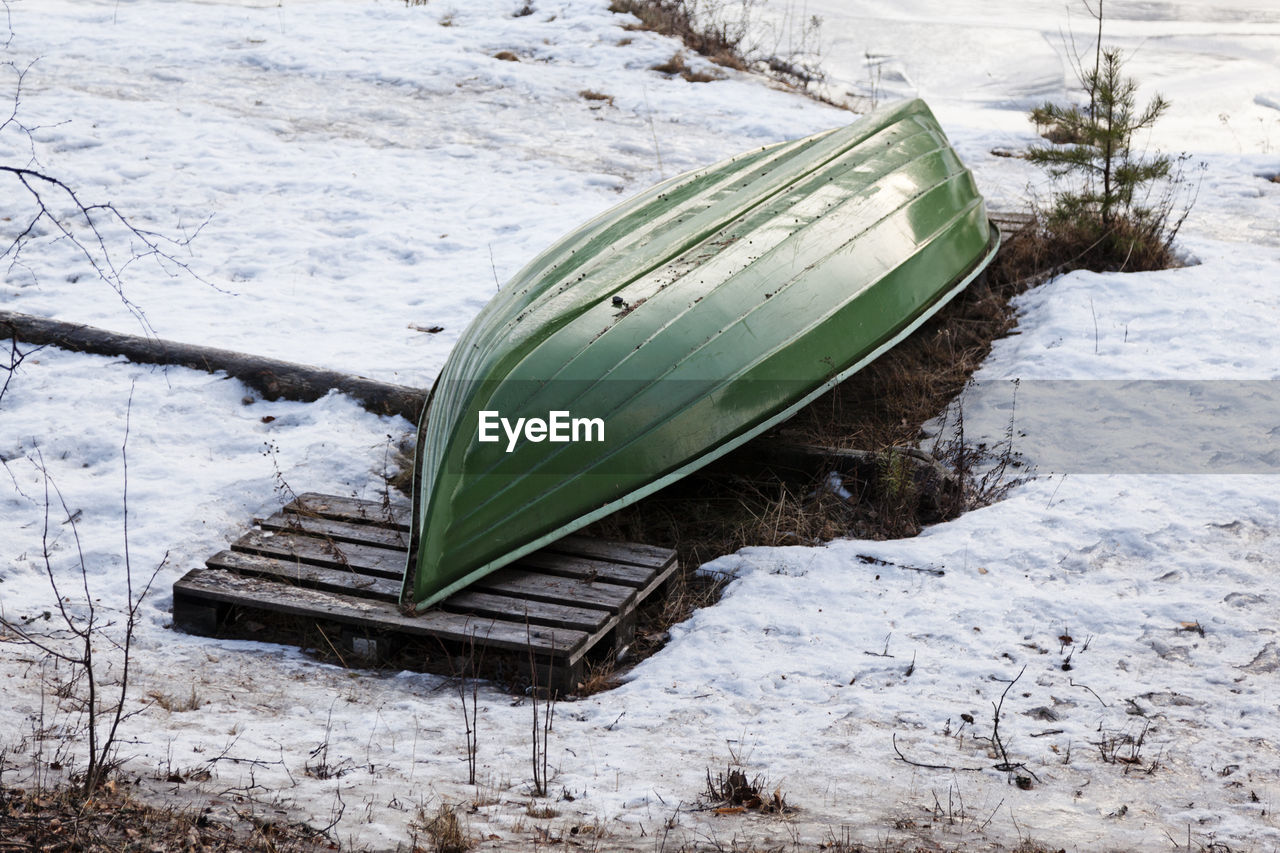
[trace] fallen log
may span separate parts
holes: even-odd
[[[137,363],[176,365],[212,373],[222,372],[245,383],[269,400],[284,399],[311,402],[335,390],[352,397],[368,411],[382,415],[398,414],[416,424],[427,396],[426,390],[372,380],[351,374],[221,349],[113,332],[85,325],[37,317],[16,312],[0,311],[0,338],[36,345],[50,345],[71,351],[110,356],[121,356]]]

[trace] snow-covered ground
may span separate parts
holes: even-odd
[[[467,819],[488,847],[528,847],[537,830],[600,848],[670,849],[699,842],[928,838],[1012,845],[1025,836],[1067,850],[1280,847],[1280,504],[1274,444],[1280,412],[1266,401],[1248,408],[1256,430],[1219,447],[1205,419],[1168,416],[1157,380],[1199,380],[1205,406],[1231,406],[1280,377],[1280,186],[1258,176],[1280,173],[1280,15],[1270,1],[1129,3],[1107,3],[1109,36],[1132,54],[1130,69],[1175,104],[1148,144],[1206,163],[1198,203],[1182,234],[1189,267],[1141,275],[1069,274],[1021,298],[1020,334],[998,343],[967,406],[968,428],[999,437],[1008,421],[1012,378],[1023,379],[1016,426],[1039,475],[1001,502],[904,541],[742,551],[705,567],[735,576],[722,600],[673,630],[671,643],[612,692],[560,705],[551,742],[555,819],[528,817],[530,707],[495,689],[481,690],[479,761],[486,804]],[[13,33],[0,76],[5,94],[28,63],[19,115],[34,132],[38,167],[155,230],[180,237],[208,220],[183,257],[209,284],[142,262],[127,270],[127,294],[158,336],[322,365],[407,384],[429,384],[460,331],[497,285],[560,233],[655,180],[760,144],[847,122],[851,115],[744,76],[695,85],[648,70],[678,48],[608,12],[605,0],[537,0],[529,16],[512,0],[436,1],[412,9],[394,1],[7,0]],[[68,515],[74,515],[93,596],[115,613],[122,605],[125,420],[128,411],[128,531],[134,573],[165,563],[144,606],[134,654],[134,709],[151,694],[202,699],[199,711],[166,711],[155,703],[127,722],[129,772],[146,777],[212,766],[208,792],[246,791],[324,826],[345,803],[336,837],[377,850],[396,848],[419,805],[469,801],[459,704],[450,684],[431,676],[340,671],[287,648],[197,638],[169,630],[170,585],[278,499],[275,486],[370,496],[379,491],[387,446],[413,425],[370,415],[340,396],[309,404],[257,401],[233,380],[45,349],[25,360],[0,404],[0,606],[9,620],[39,619],[54,605],[42,567],[45,469],[61,494],[48,517],[50,561],[69,583],[79,559]],[[1072,77],[1063,30],[1088,47],[1092,22],[1056,2],[773,2],[775,16],[821,14],[831,88],[864,97],[926,96],[995,204],[1018,205],[1035,174],[1022,161],[991,154],[1033,141],[1024,110],[1038,99],[1063,96]],[[63,242],[44,241],[0,277],[4,308],[137,333],[141,323]],[[1031,402],[1040,380],[1079,380],[1105,416],[1124,415],[1109,452],[1085,462],[1042,444],[1056,420]],[[0,641],[0,747],[24,767],[41,713],[40,669],[28,648]],[[735,757],[780,787],[799,812],[784,820],[692,811],[706,779]],[[1025,764],[1031,788],[1016,787],[987,749],[994,704],[1015,676],[999,721],[1010,761]],[[0,236],[23,219],[24,194],[10,181],[0,196]],[[12,125],[0,133],[0,165],[24,165],[32,150]],[[312,751],[325,741],[337,778],[307,776]],[[1166,464],[1149,471],[1125,449],[1155,447]],[[1111,748],[1144,732],[1139,765],[1115,761],[1132,747]]]

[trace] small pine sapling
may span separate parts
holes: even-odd
[[[1119,49],[1102,47],[1102,2],[1093,16],[1098,20],[1098,37],[1092,69],[1078,68],[1079,81],[1088,98],[1087,104],[1044,104],[1032,110],[1029,118],[1049,144],[1034,146],[1027,151],[1027,159],[1045,170],[1054,181],[1071,180],[1071,186],[1055,193],[1044,223],[1051,237],[1070,246],[1067,259],[1092,269],[1155,269],[1173,265],[1172,243],[1190,205],[1174,218],[1175,187],[1183,182],[1178,160],[1164,154],[1146,154],[1133,148],[1134,135],[1152,128],[1168,109],[1170,104],[1158,93],[1139,109],[1136,82],[1123,74],[1124,56]],[[1164,182],[1168,189],[1153,196],[1154,187]]]

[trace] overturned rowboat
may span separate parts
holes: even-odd
[[[763,148],[666,181],[596,218],[543,252],[500,291],[463,333],[434,386],[420,430],[413,514],[414,541],[401,599],[423,610],[465,585],[696,470],[780,422],[903,339],[969,283],[988,264],[1000,241],[973,180],[922,100],[878,110],[849,126]]]

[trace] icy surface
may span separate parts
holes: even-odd
[[[734,577],[721,601],[673,629],[671,643],[613,691],[559,706],[551,743],[556,819],[528,818],[530,705],[487,686],[480,694],[481,808],[467,819],[488,847],[528,848],[540,826],[553,838],[596,824],[603,849],[703,842],[926,838],[1014,845],[1027,834],[1055,849],[1168,849],[1171,842],[1267,851],[1279,845],[1280,499],[1275,475],[1136,471],[1123,465],[1096,473],[1047,466],[1002,502],[904,541],[741,551],[704,567]],[[28,62],[19,117],[35,131],[36,168],[65,180],[91,202],[110,201],[142,227],[181,237],[206,223],[182,256],[208,285],[144,261],[126,271],[126,293],[155,334],[425,386],[496,284],[564,231],[663,177],[759,145],[843,123],[852,116],[744,75],[697,85],[648,70],[677,51],[672,41],[627,29],[603,0],[538,1],[528,16],[507,0],[407,6],[388,0],[250,2],[9,0],[13,34],[0,75],[5,93]],[[208,795],[243,796],[325,826],[345,803],[334,837],[380,851],[406,842],[418,806],[469,801],[459,703],[449,682],[427,675],[347,672],[283,647],[196,638],[170,630],[171,585],[293,489],[377,497],[389,447],[413,426],[372,416],[338,395],[312,404],[262,401],[224,378],[44,349],[25,360],[0,402],[0,606],[9,620],[37,620],[53,608],[43,551],[74,598],[81,550],[93,595],[113,618],[123,605],[124,462],[127,434],[129,560],[138,579],[163,562],[137,632],[132,709],[157,696],[203,700],[195,712],[149,706],[129,722],[128,771],[146,779],[211,767]],[[1182,244],[1192,266],[1144,275],[1068,274],[1021,298],[1019,334],[998,343],[980,375],[969,428],[999,439],[1008,421],[1008,381],[1275,380],[1280,372],[1280,185],[1263,178],[1280,172],[1280,17],[1271,1],[1108,4],[1108,35],[1133,56],[1131,70],[1175,105],[1148,143],[1207,163]],[[1072,80],[1064,30],[1087,49],[1092,22],[1057,3],[858,3],[813,0],[774,7],[824,17],[825,63],[835,86],[864,99],[924,95],[995,204],[1017,206],[1036,175],[1023,161],[991,154],[1032,142],[1026,107],[1067,93]],[[40,242],[0,278],[4,308],[140,334],[144,326],[64,242]],[[41,670],[26,647],[0,641],[0,747],[26,773],[42,711]],[[784,822],[692,810],[706,779],[736,756],[802,810]],[[1015,787],[990,748],[994,704],[1018,674],[1003,703],[999,731],[1031,789]],[[12,126],[0,132],[0,163],[26,165],[32,150]],[[5,183],[0,234],[23,216],[21,192]],[[1015,422],[1034,465],[1037,424]],[[306,772],[321,744],[334,775]],[[1171,440],[1189,447],[1204,437],[1174,426]],[[55,487],[46,521],[44,468]]]

